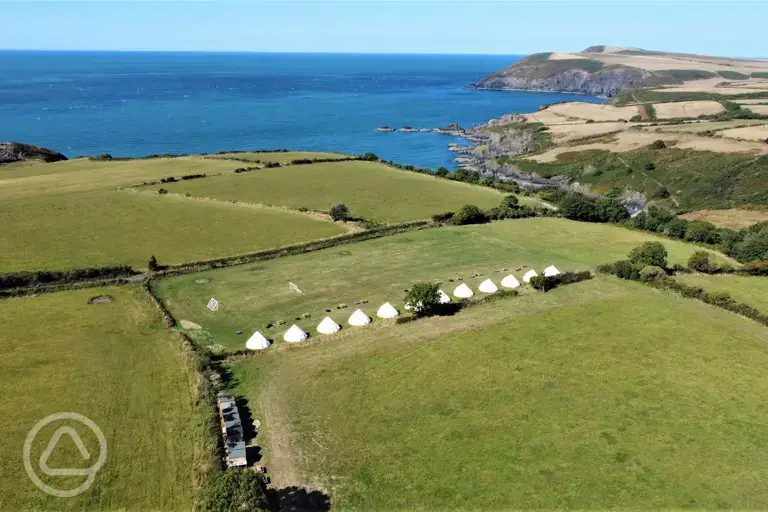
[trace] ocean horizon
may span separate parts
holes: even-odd
[[[520,55],[219,52],[1,50],[0,55],[0,141],[15,141],[43,146],[73,156],[109,153],[115,156],[139,156],[155,153],[192,153],[254,149],[285,149],[353,153],[372,152],[387,160],[424,167],[455,166],[447,145],[462,139],[433,133],[376,132],[378,126],[433,128],[456,122],[465,127],[507,114],[533,112],[543,104],[567,100],[601,102],[595,97],[560,93],[474,90],[468,85],[520,59]]]

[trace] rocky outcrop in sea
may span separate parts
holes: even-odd
[[[0,165],[19,161],[30,160],[38,160],[46,163],[50,162],[54,162],[62,160],[67,160],[67,157],[62,154],[42,147],[13,142],[0,143]]]

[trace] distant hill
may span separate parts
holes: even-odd
[[[583,93],[602,96],[613,96],[625,90],[640,87],[653,87],[682,83],[686,81],[718,77],[731,80],[742,80],[768,77],[768,61],[718,57],[644,50],[639,48],[617,47],[598,45],[577,53],[538,53],[530,55],[506,68],[485,77],[473,85],[478,88],[489,89],[516,89]]]
[[[25,160],[33,160],[45,162],[53,162],[63,160],[67,160],[67,157],[62,154],[42,147],[13,142],[7,143],[0,143],[0,165]]]

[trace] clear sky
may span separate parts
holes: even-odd
[[[523,54],[541,51],[575,51],[598,44],[742,57],[768,57],[768,1],[741,2],[704,0],[684,2],[655,1],[633,2],[618,0],[599,2],[557,1],[375,1],[364,0],[344,1],[240,1],[134,2],[1,1],[0,49],[155,50],[392,53],[458,53]]]

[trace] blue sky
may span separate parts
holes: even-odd
[[[151,50],[392,53],[456,53],[523,54],[548,50],[576,51],[595,44],[602,44],[743,57],[768,57],[768,2],[704,1],[679,2],[657,1],[635,2],[617,0],[601,2],[553,1],[520,2],[510,1],[336,1],[248,1],[128,2],[106,1],[98,2],[40,1],[12,2],[0,0],[4,20],[0,32],[0,49]]]

